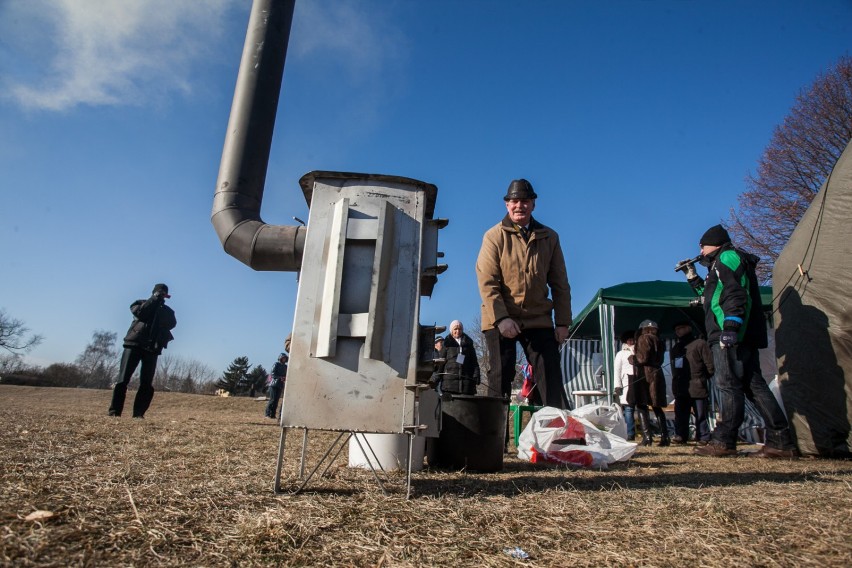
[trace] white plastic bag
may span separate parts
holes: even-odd
[[[571,412],[551,407],[545,407],[534,413],[526,427],[520,435],[518,446],[518,457],[533,463],[549,463],[571,465],[584,467],[607,468],[609,464],[629,459],[635,452],[637,445],[612,432],[615,430],[627,432],[617,406],[596,405],[590,404]],[[600,424],[599,428],[592,420]]]
[[[584,418],[600,429],[624,439],[627,437],[627,430],[626,423],[621,409],[618,405],[614,404],[610,406],[598,404],[589,404],[578,408],[570,412],[571,415],[578,418]]]

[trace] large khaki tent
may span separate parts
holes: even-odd
[[[775,299],[776,349],[782,398],[800,450],[803,454],[848,457],[852,454],[852,436],[850,432],[852,411],[852,143],[845,150],[798,225],[775,264],[773,272],[773,290]]]

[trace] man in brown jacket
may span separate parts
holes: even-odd
[[[563,255],[557,233],[531,218],[537,196],[527,179],[512,180],[504,199],[508,213],[503,220],[485,233],[476,266],[476,270],[482,302],[481,319],[488,352],[488,386],[491,393],[499,389],[503,396],[509,396],[515,374],[516,343],[520,343],[533,369],[541,399],[545,405],[567,409],[568,403],[562,380],[558,347],[567,340],[569,327],[572,323],[570,289]]]

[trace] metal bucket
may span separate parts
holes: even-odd
[[[506,443],[508,400],[500,397],[485,397],[469,395],[446,395],[442,402],[442,423],[440,437],[436,439],[430,439],[430,447],[428,451],[429,465],[433,466],[483,472],[493,472],[502,470],[504,449]]]

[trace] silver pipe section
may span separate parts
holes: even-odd
[[[306,229],[300,226],[267,225],[259,218],[291,25],[296,0],[254,0],[252,7],[222,155],[211,217],[211,221],[226,252],[255,270],[298,271],[301,265]]]

